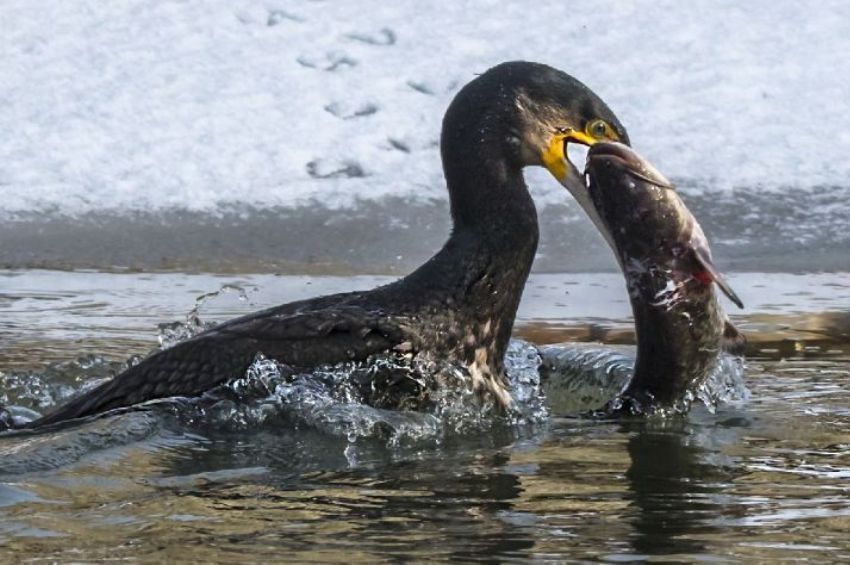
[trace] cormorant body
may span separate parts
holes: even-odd
[[[538,240],[537,215],[521,171],[526,165],[544,165],[571,191],[585,188],[565,154],[567,141],[589,144],[598,138],[629,140],[625,131],[608,107],[583,84],[556,69],[535,63],[511,62],[492,68],[462,88],[446,111],[441,138],[441,153],[450,199],[454,229],[444,247],[419,269],[394,283],[368,291],[337,294],[286,304],[229,321],[149,357],[114,378],[72,400],[26,427],[38,427],[166,397],[198,395],[243,374],[259,353],[299,370],[349,360],[362,360],[374,354],[395,351],[410,355],[426,353],[467,368],[474,388],[503,406],[510,405],[510,393],[503,387],[503,361],[522,291],[534,258]]]

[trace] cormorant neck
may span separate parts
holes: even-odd
[[[472,129],[481,133],[479,139],[468,139],[469,135],[444,136],[442,146],[444,172],[449,193],[453,224],[452,239],[477,239],[480,247],[493,257],[506,258],[510,261],[532,262],[539,234],[536,209],[524,180],[521,163],[512,156],[505,140],[490,136],[488,132],[495,128],[482,127]]]
[[[441,154],[444,173],[450,197],[451,212],[455,229],[476,228],[499,219],[506,219],[518,215],[525,219],[533,215],[536,224],[536,214],[522,175],[523,163],[518,159],[517,148],[509,143],[506,131],[509,127],[497,116],[486,113],[474,117],[460,112],[454,103],[447,112],[441,137]]]
[[[464,304],[458,314],[465,332],[471,332],[477,338],[466,346],[469,354],[484,350],[493,371],[500,373],[520,299],[535,256],[539,235],[536,210],[524,180],[521,167],[500,156],[493,146],[481,143],[467,147],[460,162],[456,155],[448,158],[444,155],[444,168],[450,196],[453,225],[452,233],[444,248],[432,260],[432,267],[443,272],[445,282],[454,279],[454,289],[466,297],[458,305]],[[476,327],[491,330],[477,333]],[[462,273],[456,265],[464,266]]]
[[[458,96],[447,111],[441,139],[443,166],[450,197],[453,226],[451,235],[442,249],[426,263],[397,284],[404,285],[409,305],[416,309],[421,320],[430,320],[424,327],[432,329],[419,336],[425,344],[433,340],[450,344],[451,357],[489,375],[491,392],[504,400],[498,380],[503,371],[504,356],[523,289],[535,255],[539,236],[536,210],[524,181],[517,149],[510,144],[510,126],[504,122],[504,113],[495,109],[488,93],[483,93],[480,97]]]
[[[525,183],[520,167],[512,165],[506,160],[487,155],[470,161],[464,166],[452,166],[447,164],[444,168],[450,199],[450,204],[454,230],[470,230],[488,233],[521,230],[526,230],[532,227],[536,230],[537,223],[536,210]]]

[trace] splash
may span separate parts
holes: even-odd
[[[51,364],[39,371],[20,371],[0,372],[0,430],[23,424],[38,418],[47,410],[56,406],[73,396],[91,389],[138,362],[141,358],[134,356],[124,363],[110,361],[100,356],[86,355],[71,361]]]
[[[578,414],[600,410],[608,404],[606,412],[619,410],[618,396],[627,386],[633,373],[635,357],[635,347],[594,344],[560,344],[540,347],[542,362],[540,370],[543,381],[543,389],[554,414]],[[673,406],[669,408],[646,406],[637,407],[641,414],[667,417],[687,413],[695,401],[702,404],[713,413],[719,405],[747,401],[750,393],[744,382],[745,364],[743,358],[723,353],[719,357],[706,380],[698,389],[689,392]]]
[[[195,433],[266,430],[272,433],[310,431],[338,438],[350,445],[372,442],[391,447],[426,444],[439,445],[451,438],[466,435],[519,437],[548,422],[550,414],[582,414],[598,408],[622,392],[632,374],[634,349],[603,345],[566,345],[538,347],[513,339],[506,354],[507,385],[514,402],[510,410],[502,411],[473,391],[466,368],[423,355],[412,357],[399,354],[374,355],[366,360],[321,366],[310,371],[300,371],[259,355],[246,373],[197,399],[171,398],[149,403],[135,410],[146,415],[141,419],[114,415],[78,426],[82,435],[99,421],[115,421],[115,438],[106,440],[110,426],[78,443],[72,426],[62,440],[76,447],[66,452],[80,454],[99,445],[108,446],[155,433],[150,417],[180,433]],[[137,357],[120,364],[93,355],[54,365],[40,371],[0,373],[0,415],[0,429],[17,426],[34,419],[64,401],[107,380],[139,361]],[[686,401],[698,400],[711,409],[720,404],[749,396],[742,379],[743,362],[739,359],[723,357],[709,380]],[[160,326],[160,344],[163,349],[213,326],[202,317],[205,306],[221,295],[234,294],[242,301],[249,299],[244,287],[227,284],[218,291],[201,295],[183,321]],[[144,433],[135,425],[144,420]]]
[[[632,348],[617,348],[613,346],[594,344],[561,344],[540,347],[540,353],[542,360],[540,371],[543,378],[545,392],[554,414],[576,414],[599,408],[622,391],[628,383],[632,374],[634,361]]]
[[[244,376],[204,396],[184,418],[187,424],[242,429],[281,425],[291,429],[314,429],[333,436],[345,437],[351,444],[363,439],[377,439],[393,447],[424,441],[442,442],[447,436],[478,433],[496,428],[519,430],[545,422],[548,415],[537,369],[540,361],[536,348],[524,342],[513,341],[506,356],[508,386],[514,399],[513,407],[505,412],[473,391],[471,378],[463,367],[424,355],[412,357],[395,354],[372,356],[365,360],[321,366],[308,372],[300,372],[259,355]]]
[[[249,302],[249,298],[245,287],[237,284],[224,284],[217,290],[200,295],[195,300],[195,304],[186,316],[184,321],[177,321],[158,324],[158,341],[161,349],[167,349],[182,341],[186,340],[215,326],[213,322],[202,320],[202,310],[217,298],[230,294],[236,294],[239,301]]]
[[[548,415],[538,370],[540,359],[535,346],[514,339],[509,345],[505,359],[507,385],[515,402],[509,411],[502,411],[474,392],[466,368],[425,355],[410,356],[399,354],[374,355],[364,360],[321,366],[303,373],[260,354],[244,375],[190,403],[182,402],[175,414],[188,425],[243,430],[279,425],[296,429],[307,428],[346,438],[352,443],[365,438],[378,439],[392,445],[430,440],[439,442],[448,435],[479,433],[496,427],[521,429],[545,421]],[[160,325],[159,341],[164,350],[215,325],[202,319],[202,309],[210,301],[225,293],[236,292],[240,300],[248,300],[246,289],[237,285],[226,285],[217,291],[200,296],[184,321]]]
[[[746,385],[744,378],[746,364],[743,357],[722,353],[706,381],[695,391],[695,398],[703,404],[714,414],[717,407],[723,404],[734,404],[746,402],[750,399],[750,392]]]

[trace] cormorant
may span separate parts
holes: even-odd
[[[503,382],[504,356],[521,296],[538,244],[537,214],[521,172],[525,166],[544,166],[569,189],[599,227],[600,223],[590,203],[585,183],[565,153],[568,142],[590,145],[601,139],[630,143],[625,129],[605,103],[580,81],[550,66],[527,62],[507,62],[489,69],[462,88],[448,107],[443,123],[440,146],[453,223],[452,233],[442,249],[421,267],[398,281],[369,291],[336,294],[285,304],[229,321],[151,356],[105,383],[73,399],[25,427],[34,428],[165,397],[197,395],[244,374],[258,353],[295,368],[306,369],[324,364],[363,359],[381,352],[427,353],[467,368],[475,389],[504,407],[512,402]]]

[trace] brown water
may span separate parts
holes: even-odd
[[[376,561],[408,559],[509,560],[789,560],[834,561],[850,558],[850,279],[846,274],[734,274],[730,280],[748,307],[735,321],[750,337],[745,379],[749,390],[712,410],[699,405],[688,416],[621,423],[576,417],[574,398],[610,392],[596,384],[569,383],[570,399],[549,389],[548,411],[518,422],[485,421],[456,432],[425,418],[334,411],[325,405],[293,424],[263,401],[242,409],[222,402],[206,407],[173,404],[101,419],[54,433],[0,438],[0,562],[47,559]],[[387,280],[380,277],[293,277],[19,271],[0,273],[0,402],[40,410],[156,346],[157,324],[184,319],[199,295],[233,285],[198,308],[204,320],[222,319],[272,304],[342,289],[367,288]],[[628,307],[621,277],[614,274],[535,275],[527,286],[516,335],[539,344],[572,341],[631,342]],[[530,347],[517,343],[510,358],[518,387],[534,396]],[[369,434],[351,424],[381,417],[392,435]],[[629,361],[612,350],[605,362],[623,368]]]

